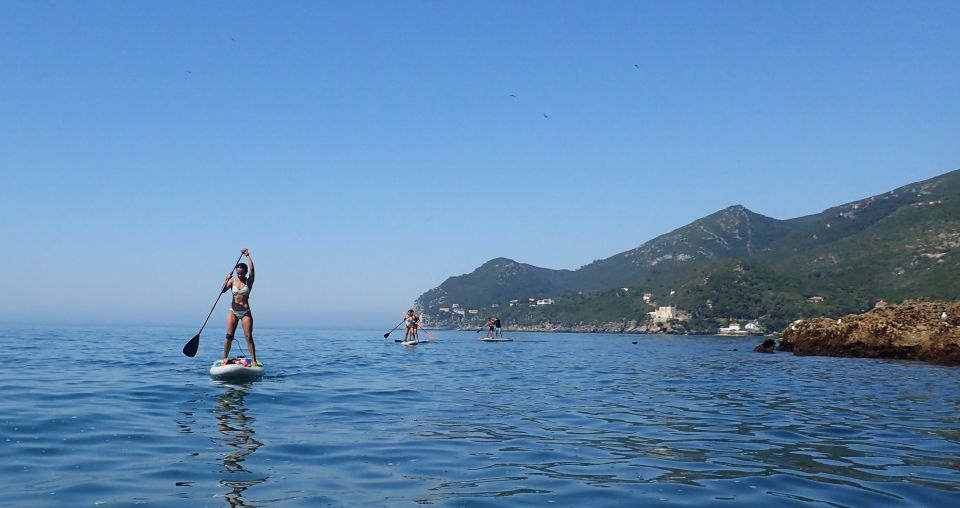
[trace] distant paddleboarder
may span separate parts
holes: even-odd
[[[496,337],[495,326],[498,320],[494,316],[489,316],[486,321],[485,325],[488,329],[487,338],[492,339]]]
[[[420,318],[413,309],[409,309],[404,316],[405,331],[404,342],[411,341],[418,341],[418,336],[417,331],[420,320]]]
[[[257,365],[257,359],[253,335],[253,320],[249,302],[249,298],[255,278],[254,265],[248,249],[243,248],[240,253],[246,257],[248,264],[243,262],[237,263],[233,271],[228,274],[224,283],[221,293],[231,290],[233,297],[231,307],[227,314],[226,334],[223,360],[227,362],[238,323],[242,323],[246,341],[253,363]]]

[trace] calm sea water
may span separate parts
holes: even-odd
[[[257,344],[269,375],[244,387],[209,380],[207,368],[221,346],[219,329],[205,333],[197,359],[185,358],[179,350],[195,329],[6,328],[0,335],[7,373],[0,380],[0,505],[5,506],[532,506],[956,506],[960,496],[960,369],[905,362],[764,355],[750,351],[759,339],[576,334],[510,334],[514,343],[482,343],[473,333],[437,331],[435,342],[410,348],[381,337],[386,330],[356,331],[260,330]]]

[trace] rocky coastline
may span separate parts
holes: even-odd
[[[825,356],[917,360],[938,364],[960,366],[960,301],[949,302],[920,299],[873,309],[865,313],[847,315],[838,319],[825,317],[796,321],[781,332],[776,350],[802,356]],[[534,325],[512,325],[504,328],[505,331],[572,333],[673,334],[712,335],[717,331],[688,330],[682,322],[654,325],[632,321],[619,321],[594,325],[568,326],[547,322]],[[767,340],[754,350],[763,353],[773,353],[772,340]],[[477,329],[442,325],[428,328],[473,331]]]
[[[917,360],[946,365],[960,365],[960,301],[950,302],[923,300],[912,300],[900,304],[877,308],[863,314],[844,316],[838,319],[822,318],[797,321],[782,332],[778,350],[791,352],[801,356],[831,356]]]
[[[521,325],[513,324],[503,327],[503,331],[563,333],[602,333],[625,334],[667,334],[706,335],[718,335],[717,330],[695,330],[686,328],[682,322],[674,324],[637,324],[633,321],[615,322],[591,325],[567,326],[547,322],[533,325]],[[483,327],[478,324],[476,327],[428,326],[427,328],[437,329],[467,331],[476,330]],[[762,334],[748,334],[758,336]]]
[[[548,322],[534,325],[511,325],[508,329],[517,331],[530,332],[586,333],[631,333],[636,334],[659,333],[666,333],[667,328],[662,328],[648,325],[644,323],[639,323],[632,321],[621,321],[587,325],[571,326],[565,326]],[[676,330],[671,333],[681,333],[686,330]]]

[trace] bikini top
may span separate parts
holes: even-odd
[[[238,290],[236,286],[232,286],[232,292],[234,296],[248,296],[250,292],[249,285],[244,284]]]

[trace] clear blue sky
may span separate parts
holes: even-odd
[[[391,327],[420,293],[499,255],[544,267],[571,269],[628,249],[729,205],[742,204],[756,212],[783,219],[809,214],[960,168],[960,2],[721,1],[717,2],[450,2],[54,2],[0,1],[0,322],[200,324],[240,247],[250,247],[260,276],[251,300],[258,326]],[[211,325],[221,329],[226,307],[222,301]]]

